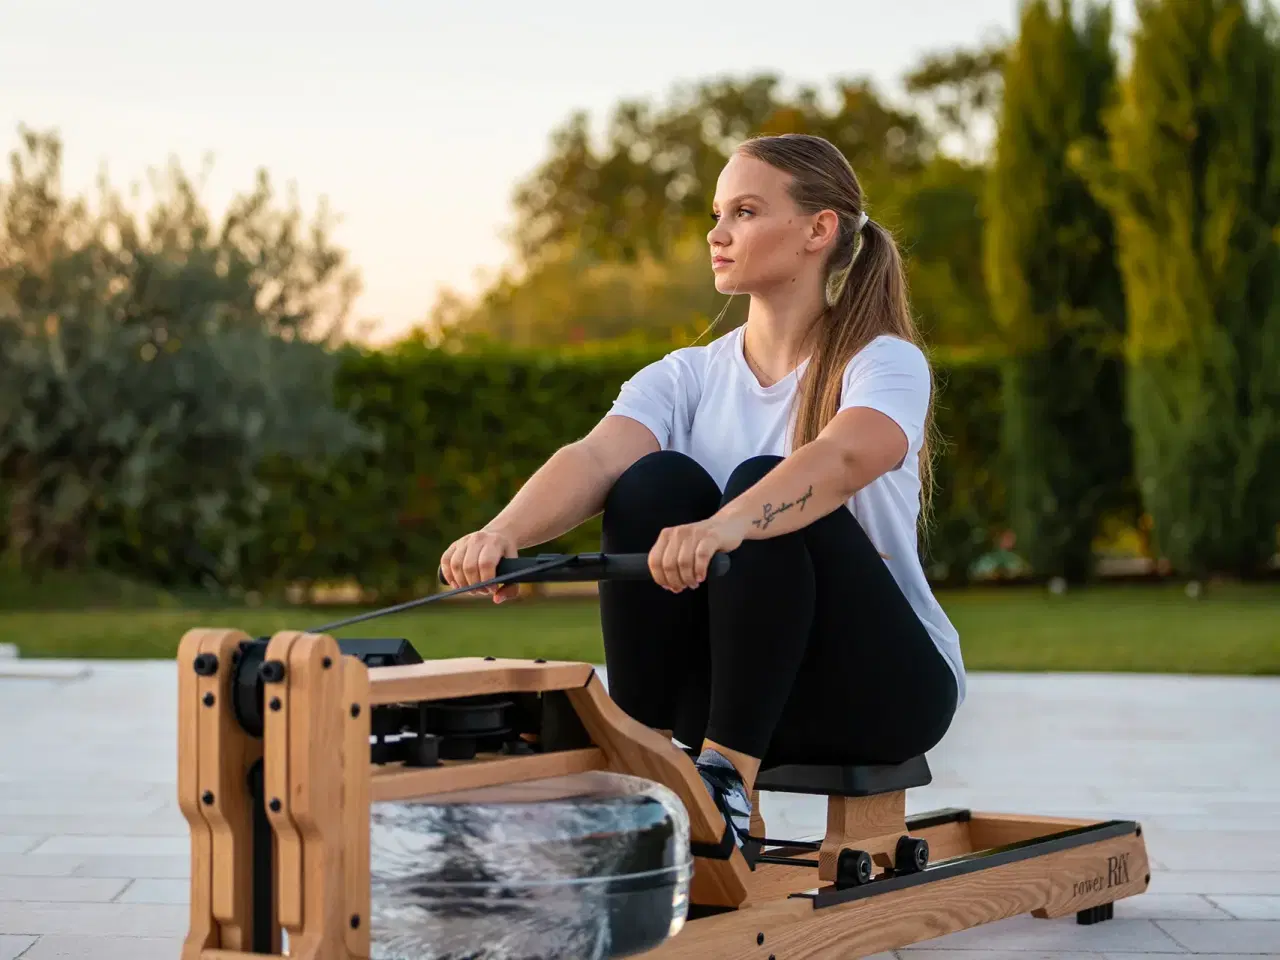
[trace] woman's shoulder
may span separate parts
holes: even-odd
[[[679,369],[701,379],[713,368],[729,360],[741,334],[742,327],[738,327],[705,343],[678,347],[668,352],[657,362],[666,366]]]
[[[895,334],[881,334],[872,339],[851,357],[846,367],[846,376],[890,370],[929,376],[929,360],[922,347],[911,341]]]

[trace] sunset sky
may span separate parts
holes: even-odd
[[[500,232],[509,221],[510,190],[545,154],[550,132],[576,109],[589,110],[598,122],[621,97],[664,99],[675,84],[720,75],[772,70],[789,82],[811,82],[825,88],[838,76],[871,75],[889,94],[923,52],[977,42],[994,31],[1013,32],[1018,0],[852,0],[787,3],[765,0],[718,4],[652,0],[641,7],[565,0],[478,3],[377,0],[366,5],[233,0],[207,4],[128,0],[99,4],[61,0],[0,1],[0,117],[5,155],[16,145],[18,124],[59,131],[65,144],[67,188],[88,190],[103,165],[117,187],[138,181],[173,156],[194,173],[210,153],[214,164],[202,195],[215,213],[264,166],[280,186],[293,182],[308,212],[322,194],[343,220],[335,236],[350,252],[365,281],[357,315],[379,320],[379,338],[393,336],[424,317],[441,286],[474,292],[478,270],[497,267],[508,257]],[[1119,0],[1120,29],[1131,25],[1131,0]]]

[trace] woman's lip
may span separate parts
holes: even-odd
[[[718,265],[722,264],[733,263],[734,261],[728,258],[720,257],[713,257],[712,260],[713,265]]]

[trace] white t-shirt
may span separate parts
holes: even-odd
[[[785,456],[789,451],[788,438],[797,383],[809,361],[773,385],[762,386],[746,362],[743,346],[744,325],[705,345],[676,349],[626,380],[608,414],[633,418],[650,429],[662,448],[686,453],[706,469],[722,489],[739,463],[755,455]],[[890,417],[902,428],[910,443],[904,461],[854,494],[847,504],[885,561],[901,589],[956,676],[960,701],[965,696],[965,673],[957,632],[932,593],[919,558],[917,530],[920,487],[918,461],[931,391],[927,358],[917,346],[898,337],[878,336],[852,358],[844,372],[841,408],[870,407]]]

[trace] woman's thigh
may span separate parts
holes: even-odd
[[[843,506],[805,529],[815,580],[814,617],[803,662],[771,742],[765,763],[895,763],[931,750],[947,731],[956,707],[956,682],[951,670],[857,519]]]

